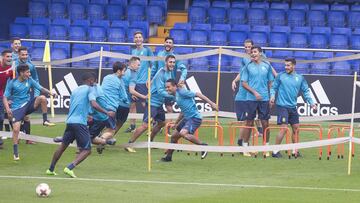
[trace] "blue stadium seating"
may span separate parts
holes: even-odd
[[[294,54],[293,55],[296,59],[299,58],[303,59],[308,60],[313,58],[313,52],[305,51],[294,51]]]
[[[173,39],[174,38],[175,43],[182,44],[186,44],[188,40],[187,31],[188,30],[182,29],[171,29],[170,31],[170,35]]]
[[[82,49],[87,51],[91,51],[92,47],[91,44],[73,44],[72,49]]]
[[[108,36],[108,38],[107,36],[109,42],[125,42],[126,36],[126,34],[125,29],[121,28],[110,28],[107,30]]]
[[[329,9],[329,5],[327,4],[320,4],[314,3],[310,5],[310,10],[315,10],[328,11]]]
[[[43,25],[47,28],[49,27],[50,23],[50,19],[48,18],[33,18],[33,20],[32,24],[38,24]]]
[[[291,28],[288,26],[273,26],[272,28],[272,32],[281,32],[288,33],[288,35],[291,31]]]
[[[128,42],[133,42],[134,33],[140,31],[143,33],[145,33],[145,29],[144,31],[143,29],[138,27],[134,27],[130,26],[127,30],[127,36]],[[143,34],[144,41],[145,40],[147,39],[145,34]]]
[[[14,24],[15,23],[20,24],[31,25],[32,23],[32,18],[28,17],[16,17]]]
[[[100,41],[98,42],[106,41],[106,32],[105,28],[101,27],[89,27],[88,30],[88,40],[91,41]]]
[[[231,71],[230,60],[232,59],[231,57],[226,55],[222,55],[221,59],[220,70],[221,72],[225,71],[226,72]],[[219,56],[217,55],[212,55],[214,56],[210,56],[209,63],[209,70],[212,71],[218,71]]]
[[[220,30],[228,32],[231,30],[231,25],[229,24],[213,24],[212,26],[212,30]]]
[[[201,57],[199,58],[195,58],[190,60],[191,67],[190,70],[195,71],[208,71],[209,69],[209,63],[207,58],[205,57]]]
[[[333,28],[332,33],[335,34],[344,34],[348,37],[352,36],[351,35],[351,29],[349,28]]]
[[[256,26],[253,26],[251,30],[253,32],[264,32],[268,34],[269,34],[271,29],[270,26],[264,25],[260,25]]]
[[[288,43],[287,35],[286,33],[280,32],[271,32],[269,40],[269,43],[271,47],[286,47],[288,46],[287,41]]]
[[[313,26],[312,31],[311,33],[314,34],[325,34],[327,38],[329,38],[331,33],[331,28],[329,27],[314,27]]]
[[[332,3],[331,8],[330,10],[337,11],[349,11],[349,5],[343,4],[339,4],[335,3],[337,4],[333,4]]]
[[[194,0],[192,4],[192,6],[202,7],[205,8],[209,8],[210,6],[210,1],[206,0]]]
[[[189,37],[191,45],[192,44],[202,45],[207,44],[208,39],[207,38],[207,32],[202,30],[192,30]]]
[[[192,30],[191,29],[191,23],[175,23],[173,28],[176,29]]]
[[[334,62],[333,65],[332,70],[333,68],[333,73],[331,74],[340,75],[348,75],[352,74],[353,70],[352,70],[350,62],[346,61],[341,61],[337,62]]]
[[[226,9],[230,8],[230,2],[226,1],[213,1],[212,3],[212,7],[219,7],[226,8]]]
[[[268,43],[267,37],[267,33],[263,32],[250,32],[248,37],[253,40],[254,44],[255,44],[262,47],[265,46],[267,46],[267,41]]]
[[[209,39],[211,45],[214,45],[223,46],[227,45],[227,32],[223,31],[214,31],[214,30],[210,32]]]
[[[71,2],[75,3],[79,3],[84,4],[84,5],[89,4],[89,0],[71,0]]]
[[[129,5],[127,8],[127,17],[128,21],[132,22],[133,21],[142,21],[144,19],[145,15],[145,8],[144,6],[136,5]]]
[[[109,0],[109,3],[112,4],[116,4],[124,6],[127,6],[128,4],[128,0]]]
[[[106,7],[106,11],[108,20],[114,21],[115,20],[120,20],[124,19],[124,10],[122,6],[120,5],[109,5]]]
[[[59,19],[59,18],[61,19],[66,17],[66,7],[65,3],[61,2],[54,2],[49,4],[49,17],[53,19]]]
[[[48,35],[47,32],[46,26],[39,24],[34,24],[30,26],[29,35],[30,38],[37,39],[46,39]]]
[[[35,61],[42,61],[44,52],[44,48],[33,48],[31,52],[31,59]]]
[[[211,24],[206,24],[201,23],[197,24],[193,24],[192,26],[192,29],[197,30],[201,30],[209,32],[211,29]]]
[[[252,1],[251,8],[255,8],[268,9],[270,7],[268,2],[258,2],[254,1],[253,3]]]
[[[36,2],[30,1],[29,4],[29,16],[33,18],[40,17],[46,17],[47,13],[47,7],[45,3],[43,2]]]
[[[251,25],[264,25],[266,20],[266,14],[265,9],[257,8],[252,8],[247,10],[248,22]]]
[[[130,5],[142,5],[146,6],[148,3],[148,1],[146,0],[130,0]]]
[[[164,16],[163,9],[159,6],[154,5],[152,6],[147,6],[146,10],[147,20],[150,23],[163,24],[164,20]]]
[[[325,13],[324,11],[314,10],[309,10],[307,14],[307,21],[309,26],[325,26],[325,21],[326,23],[325,17],[326,19]]]
[[[91,3],[98,4],[102,4],[104,5],[108,4],[108,0],[90,0]]]
[[[234,24],[232,27],[232,31],[242,31],[247,33],[250,32],[250,25],[246,25]]]
[[[68,58],[68,56],[66,50],[58,48],[54,48],[52,49],[51,50],[51,59],[54,60],[62,60]],[[58,66],[65,67],[69,65],[67,64],[64,64],[60,65],[56,65]]]
[[[217,7],[210,7],[208,10],[209,22],[213,24],[218,23],[223,23],[225,22],[226,14],[226,10],[225,8]]]
[[[297,3],[295,2],[291,4],[291,9],[294,9],[305,10],[305,11],[309,10],[310,7],[308,6],[310,5],[302,2],[300,3],[301,2]]]
[[[72,26],[80,26],[84,27],[86,31],[87,31],[87,30],[90,25],[90,21],[88,20],[83,20],[77,19],[79,20],[75,20],[72,22]]]
[[[288,25],[294,27],[300,27],[305,25],[305,12],[302,10],[289,10],[288,13]]]
[[[360,11],[360,5],[358,4],[355,4],[351,5],[351,11]]]
[[[291,33],[289,37],[289,47],[296,48],[304,48],[308,46],[308,44],[307,37],[305,33]]]
[[[104,18],[104,9],[103,5],[99,4],[89,4],[87,7],[87,13],[88,19],[93,20],[100,20]]]
[[[276,9],[269,9],[267,15],[268,18],[267,19],[268,24],[273,26],[278,25],[285,25],[286,21],[285,11],[284,10]]]
[[[69,3],[68,9],[68,13],[69,17],[73,20],[81,19],[85,19],[86,15],[85,14],[85,6],[83,4],[77,3],[71,3],[70,5]]]
[[[144,39],[147,39],[149,36],[149,25],[147,21],[133,21],[132,23],[131,21],[130,28],[141,30],[143,33]]]
[[[130,51],[130,47],[128,46],[118,46],[116,45],[111,47],[111,51],[119,53],[129,54],[131,53]],[[113,63],[118,62],[116,61],[125,62],[127,61],[125,59],[113,58],[108,58],[107,61],[108,61],[107,66],[108,68],[112,68]]]
[[[13,23],[11,24],[10,25],[10,29],[9,27],[10,32],[10,34],[9,32],[10,37],[15,37],[26,38],[28,34],[28,29],[26,25],[25,24],[21,24]]]
[[[272,55],[273,58],[282,59],[284,59],[288,57],[292,57],[293,56],[293,52],[291,51],[274,51]],[[284,67],[285,67],[284,63],[271,63],[274,68],[277,72],[282,72],[284,71]]]
[[[346,20],[345,19],[346,16],[344,11],[329,11],[328,14],[327,19],[328,17],[328,25],[332,27],[344,27],[345,25]]]
[[[188,16],[189,14],[188,18],[189,16],[189,21],[193,23],[205,23],[207,14],[206,11],[206,9],[202,7],[190,7],[189,9],[189,13]]]
[[[230,8],[228,11],[228,19],[230,24],[244,24],[246,21],[246,10],[241,8]]]
[[[312,30],[311,27],[293,27],[292,32],[295,33],[301,33],[305,34],[309,36],[310,35]]]
[[[81,56],[87,54],[87,51],[84,49],[74,49],[73,47],[72,51],[72,55],[73,59],[75,57]],[[72,65],[72,67],[83,68],[88,67],[88,60],[84,60],[77,62],[73,62]]]
[[[129,22],[124,20],[114,20],[116,21],[112,21],[111,26],[112,27],[120,27],[125,29],[126,30],[127,30],[129,26]]]
[[[167,12],[167,7],[168,1],[166,0],[150,0],[149,5],[152,6],[159,6],[161,7],[164,14]]]
[[[247,34],[246,32],[236,31],[233,31],[229,32],[229,45],[234,46],[242,46],[244,42],[247,38]]]
[[[312,63],[312,68],[311,73],[316,74],[329,74],[331,70],[331,67],[329,63],[314,63],[313,65]],[[313,58],[316,59],[332,58],[333,57],[333,53],[329,52],[315,52]]]
[[[53,19],[51,23],[53,25],[60,25],[64,26],[68,29],[70,26],[70,20],[68,19]]]
[[[286,3],[272,2],[270,7],[273,9],[278,9],[287,10],[289,9],[289,5],[290,4]]]
[[[336,34],[332,34],[334,35],[331,35],[329,42],[330,48],[339,49],[348,49],[349,45],[348,43],[348,39],[346,35]]]
[[[51,49],[56,48],[64,49],[66,51],[67,55],[68,56],[69,56],[70,50],[70,44],[68,43],[51,43]]]
[[[110,26],[110,21],[106,20],[94,20],[91,22],[91,26],[97,26],[102,27],[106,29],[108,29]]]
[[[360,49],[360,35],[354,35],[354,33],[351,37],[351,41],[350,39],[351,44],[351,48],[354,49]]]
[[[67,28],[65,26],[61,25],[53,25],[49,27],[49,37],[50,39],[59,40],[66,40],[67,38]]]
[[[360,27],[360,12],[358,11],[353,11],[348,13],[348,17],[347,22],[348,20],[348,26],[351,28],[355,28]]]
[[[72,40],[76,40],[83,41],[87,39],[86,30],[86,28],[82,26],[70,26],[69,31],[69,39]]]
[[[324,34],[312,34],[310,37],[310,47],[313,48],[327,48],[327,43],[328,45],[327,40],[328,42],[326,35]]]

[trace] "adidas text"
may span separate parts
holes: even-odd
[[[337,107],[325,106],[320,104],[320,105],[318,104],[316,109],[315,110],[311,108],[309,104],[305,103],[297,108],[298,114],[301,116],[325,116],[334,115],[338,115],[338,109]]]

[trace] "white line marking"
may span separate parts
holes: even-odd
[[[47,177],[25,176],[12,176],[0,175],[0,179],[37,179],[50,180],[81,181],[102,182],[106,182],[129,183],[153,184],[176,185],[185,185],[204,186],[229,187],[252,188],[264,188],[287,189],[292,189],[307,190],[330,191],[353,192],[360,192],[360,189],[342,188],[329,188],[313,187],[291,186],[287,186],[265,185],[259,185],[241,184],[237,184],[215,183],[211,183],[189,182],[175,182],[171,181],[141,180],[132,180],[110,179],[101,179],[93,178],[95,179],[87,178],[71,178],[51,177]]]

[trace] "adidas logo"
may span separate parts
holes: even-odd
[[[61,81],[55,84],[56,90],[55,89],[55,88],[51,91],[56,91],[58,95],[60,95],[56,98],[54,98],[53,102],[54,108],[69,108],[70,104],[70,96],[72,91],[78,87],[78,85],[72,73],[68,73],[68,74],[64,76],[64,80]],[[50,98],[48,98],[48,105],[46,106],[50,107]]]
[[[319,79],[314,82],[312,84],[311,82],[310,95],[314,102],[318,104],[316,109],[311,109],[310,105],[306,103],[305,102],[302,96],[297,97],[297,104],[301,104],[297,109],[299,115],[302,116],[323,116],[334,115],[338,115],[338,108],[331,105],[331,103]]]
[[[186,79],[185,84],[186,82],[187,88],[187,89],[192,90],[190,91],[197,92],[202,93],[202,92],[194,76],[189,77],[191,78]],[[204,103],[200,98],[196,97],[195,99],[196,101],[196,105],[199,112],[205,112],[214,111],[209,103]],[[173,111],[175,112],[179,112],[181,111],[179,107],[178,107],[176,103],[173,106]],[[162,106],[164,106],[164,110],[166,110],[165,105]]]

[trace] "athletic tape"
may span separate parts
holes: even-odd
[[[358,138],[352,137],[352,142],[357,143],[355,144],[360,144],[360,138]]]

